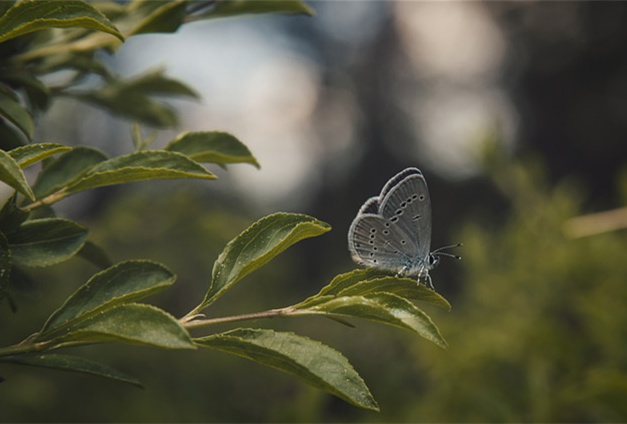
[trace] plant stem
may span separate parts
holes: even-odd
[[[39,207],[52,204],[62,199],[68,195],[66,188],[62,188],[56,192],[49,195],[39,200],[29,204],[23,207],[24,210],[29,212]]]
[[[15,345],[2,348],[0,348],[0,358],[4,356],[10,356],[18,354],[23,354],[40,352],[45,350],[49,347],[49,342],[45,342],[27,343],[22,342]]]
[[[185,321],[185,317],[180,320],[181,324],[187,329],[192,329],[214,325],[219,324],[241,321],[266,318],[272,318],[281,316],[296,315],[303,311],[301,311],[292,307],[287,307],[283,308],[275,309],[260,312],[231,316],[208,319],[200,319],[188,321]]]

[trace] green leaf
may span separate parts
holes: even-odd
[[[25,135],[30,139],[32,138],[34,131],[34,123],[31,116],[24,106],[22,106],[18,100],[11,97],[4,91],[0,91],[0,116],[2,116],[17,127]]]
[[[452,310],[449,302],[438,293],[413,279],[389,276],[363,281],[341,291],[338,296],[366,295],[376,293],[391,293],[399,296],[405,299],[422,301],[430,303],[448,310]]]
[[[152,95],[173,96],[178,96],[187,97],[195,99],[201,98],[194,90],[185,84],[177,80],[167,76],[164,69],[159,68],[154,70],[147,72],[132,79],[124,81],[116,81],[114,85],[116,90],[133,93],[139,92]]]
[[[107,108],[113,113],[153,126],[162,127],[171,127],[176,125],[177,117],[173,109],[167,105],[150,97],[154,95],[181,96],[197,99],[199,95],[186,85],[178,81],[165,76],[163,69],[158,69],[128,80],[122,80],[111,81],[101,89],[90,93],[77,94],[76,98]]]
[[[6,235],[11,234],[18,230],[19,226],[28,218],[29,214],[28,212],[22,209],[17,206],[17,194],[15,194],[9,199],[8,199],[0,211],[0,231]]]
[[[390,272],[374,268],[360,268],[349,272],[337,275],[327,286],[323,287],[319,293],[319,295],[337,295],[342,291],[362,281],[382,277],[390,276]]]
[[[157,179],[180,179],[184,178],[215,179],[215,175],[209,172],[198,163],[179,153],[164,151],[141,151],[113,158],[102,162],[94,166],[81,178],[68,187],[68,192],[72,193],[93,188],[118,184]]]
[[[77,326],[70,327],[67,333],[51,341],[60,347],[65,346],[112,342],[119,342],[146,345],[163,348],[174,349],[192,349],[196,348],[189,334],[174,317],[162,310],[150,305],[132,303],[119,305],[106,309],[84,321],[80,321]]]
[[[134,121],[138,121],[144,124],[160,128],[170,128],[176,126],[178,122],[177,116],[174,110],[170,107],[154,100],[144,93],[134,93],[122,90],[114,92],[110,91],[110,85],[104,89],[91,93],[76,94],[75,97],[80,100],[91,103],[106,109],[111,113]]]
[[[97,164],[106,160],[107,156],[100,151],[92,148],[78,146],[68,152],[63,154],[43,168],[38,177],[34,185],[34,192],[38,198],[44,197],[68,185],[79,178],[90,169]]]
[[[141,20],[134,19],[134,23],[137,22],[136,26],[127,34],[130,36],[145,33],[171,33],[176,31],[183,23],[186,13],[187,2],[183,1],[169,1],[165,2],[144,2],[140,7],[146,8],[148,7],[153,8],[157,5],[157,8],[146,13],[143,11]]]
[[[35,77],[31,74],[20,69],[21,70],[6,70],[3,72],[0,71],[0,79],[10,83],[9,85],[15,89],[18,86],[23,89],[26,94],[31,105],[36,108],[45,109],[49,104],[51,93],[50,89]]]
[[[27,140],[17,128],[8,123],[4,120],[0,118],[0,149],[7,151],[23,145],[25,144]]]
[[[243,357],[293,375],[318,388],[333,394],[350,403],[362,408],[378,411],[378,406],[365,383],[346,358],[338,351],[317,341],[289,332],[278,332],[271,330],[261,329],[242,328],[194,340],[200,346],[216,349]]]
[[[223,294],[236,282],[254,270],[264,265],[280,253],[298,241],[323,234],[331,229],[328,224],[306,215],[286,213],[277,213],[264,217],[256,222],[234,239],[230,241],[214,263],[211,286],[203,302],[197,310],[201,309],[211,304]]]
[[[135,378],[106,365],[80,357],[55,354],[45,354],[43,355],[26,355],[2,357],[0,361],[32,366],[49,368],[58,370],[76,372],[98,376],[130,384],[143,389],[143,385]]]
[[[87,241],[78,253],[79,256],[87,260],[98,267],[104,269],[113,266],[113,263],[108,255],[104,249],[90,241]]]
[[[4,299],[10,281],[11,275],[11,257],[9,247],[6,238],[4,234],[0,232],[0,307]]]
[[[242,142],[230,134],[223,132],[186,132],[182,134],[166,146],[165,150],[175,151],[186,155],[199,162],[208,163],[216,163],[220,165],[225,165],[231,163],[249,163],[258,168],[260,168],[259,164],[256,159]]]
[[[15,3],[0,19],[0,42],[41,29],[78,27],[109,33],[123,41],[124,38],[107,18],[85,1],[69,0],[48,0],[46,1],[23,1]]]
[[[22,224],[15,232],[8,235],[8,240],[13,260],[17,264],[33,267],[43,267],[59,263],[72,257],[81,249],[87,237],[88,230],[72,221],[58,218],[46,218],[29,220]]]
[[[304,2],[297,0],[283,0],[279,1],[273,0],[227,0],[215,2],[215,7],[209,11],[204,13],[201,17],[208,17],[212,18],[233,16],[245,14],[274,13],[280,13],[299,14],[311,16],[315,14],[314,10]]]
[[[303,307],[319,303],[322,297],[327,299],[336,296],[360,295],[383,292],[393,293],[410,300],[418,300],[427,302],[448,310],[452,309],[450,303],[438,293],[432,290],[412,279],[392,276],[388,272],[372,268],[361,268],[337,276],[326,286],[321,289],[319,293],[309,298],[297,305],[299,307]]]
[[[0,150],[0,180],[21,193],[25,195],[32,200],[34,200],[35,196],[24,175],[17,162],[7,153],[3,150]]]
[[[410,330],[431,341],[442,348],[446,348],[447,344],[441,335],[438,329],[426,313],[409,301],[391,293],[377,293],[360,296],[347,296],[332,298],[322,303],[304,308],[297,308],[312,311],[361,318]]]
[[[137,300],[161,291],[172,285],[176,277],[166,268],[162,265],[154,262],[139,260],[130,260],[118,264],[94,275],[71,296],[67,300],[59,309],[52,314],[42,329],[39,339],[46,337],[49,332],[54,331],[72,326],[93,316],[108,308],[125,303]]]
[[[64,153],[73,150],[69,147],[61,144],[51,143],[40,143],[38,144],[31,144],[10,150],[8,153],[17,163],[22,169],[33,164],[43,160],[53,155],[60,153]]]

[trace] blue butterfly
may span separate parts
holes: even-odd
[[[442,251],[449,248],[461,246],[461,243],[440,248],[430,252],[432,222],[430,197],[425,179],[421,171],[413,166],[397,174],[386,183],[379,196],[372,197],[365,202],[350,226],[348,234],[348,247],[354,261],[358,264],[379,269],[395,272],[397,276],[417,276],[419,282],[426,279],[430,287],[434,289],[429,271],[438,265],[441,256],[462,259],[458,256]]]

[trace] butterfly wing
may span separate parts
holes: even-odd
[[[431,228],[431,215],[428,191],[422,173],[416,168],[407,168],[388,180],[379,197],[374,197],[365,202],[351,226],[348,233],[349,250],[355,262],[362,265],[394,271],[414,271],[419,268],[429,253]]]
[[[354,261],[359,264],[397,272],[409,265],[410,256],[404,253],[410,240],[406,237],[396,224],[378,215],[372,214],[361,214],[356,217],[349,230],[349,250]]]
[[[432,222],[430,198],[425,178],[417,168],[407,168],[392,178],[384,188],[380,200],[379,214],[389,220],[393,220],[397,217],[397,225],[399,229],[406,237],[411,239],[412,243],[408,245],[416,249],[412,253],[416,259],[423,260],[428,256],[430,250],[431,236],[431,226]]]

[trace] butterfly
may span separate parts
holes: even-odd
[[[395,272],[397,276],[417,276],[418,282],[426,280],[430,288],[434,288],[429,272],[438,265],[441,256],[461,259],[461,257],[442,251],[462,244],[446,246],[430,251],[432,223],[430,198],[425,178],[419,168],[409,167],[398,173],[385,184],[379,196],[369,198],[359,210],[349,229],[348,236],[348,247],[353,260],[359,265]]]

